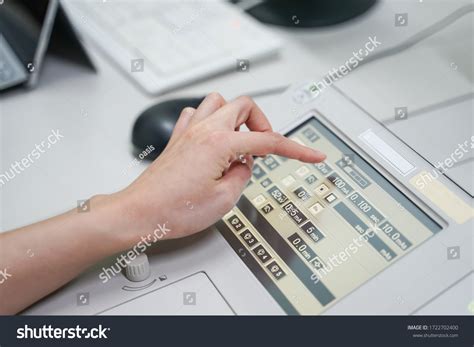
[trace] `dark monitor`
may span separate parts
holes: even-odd
[[[294,27],[319,27],[337,24],[351,19],[364,13],[376,3],[376,0],[296,0],[266,0],[246,10],[248,13],[262,22],[275,25]],[[234,3],[240,2],[235,0]]]

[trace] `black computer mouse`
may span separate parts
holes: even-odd
[[[173,99],[162,102],[150,107],[141,113],[134,124],[132,132],[132,142],[135,148],[136,153],[143,159],[147,159],[152,160],[159,156],[166,146],[171,136],[172,132],[182,110],[186,107],[190,107],[197,108],[205,97],[197,97],[195,98],[185,98]],[[147,153],[142,155],[139,153]]]

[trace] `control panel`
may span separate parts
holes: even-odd
[[[312,165],[272,155],[255,159],[252,178],[235,208],[217,223],[217,227],[229,243],[267,290],[288,314],[318,314],[409,252],[443,228],[389,181],[321,120],[313,116],[287,134],[289,138],[304,145],[316,148],[327,154],[325,162]]]

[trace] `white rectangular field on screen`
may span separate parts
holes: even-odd
[[[416,167],[404,158],[388,144],[372,131],[372,129],[369,129],[360,135],[360,137],[370,148],[378,154],[384,159],[402,175],[405,176],[412,172]]]

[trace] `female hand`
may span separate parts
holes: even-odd
[[[123,191],[116,194],[115,198],[122,202],[125,231],[136,240],[151,233],[160,225],[165,225],[167,230],[165,238],[176,238],[186,236],[202,230],[213,224],[234,206],[250,178],[253,161],[251,156],[264,156],[271,153],[311,163],[319,162],[325,159],[325,155],[308,147],[303,146],[273,131],[269,122],[263,113],[251,98],[244,96],[228,103],[218,93],[212,93],[206,97],[197,109],[185,108],[181,114],[168,145],[164,151],[136,181]],[[250,132],[239,132],[239,127],[245,123]]]
[[[91,208],[85,213],[74,210],[52,218],[8,232],[0,233],[0,263],[14,276],[0,286],[0,296],[9,300],[0,300],[0,314],[16,313],[57,289],[103,258],[133,247],[141,241],[162,239],[183,237],[198,232],[213,224],[234,206],[251,175],[252,156],[262,156],[272,153],[308,162],[318,162],[326,158],[323,154],[298,144],[274,132],[263,113],[249,97],[241,97],[227,104],[219,94],[210,94],[197,109],[184,109],[167,147],[142,175],[125,189],[115,194],[94,196],[90,201]],[[32,248],[36,254],[33,262],[24,253]],[[251,132],[238,132],[239,126],[247,124]],[[243,155],[246,163],[237,159]]]

